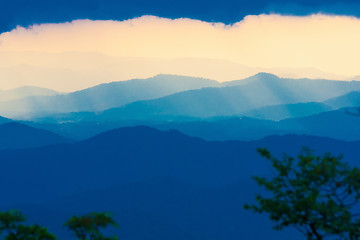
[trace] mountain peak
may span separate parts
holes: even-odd
[[[173,74],[158,74],[150,78],[144,80],[153,79],[159,79],[164,80],[162,79],[169,80],[190,80],[195,81],[195,80],[199,81],[203,81],[210,82],[219,83],[215,80],[213,80],[201,77],[188,76]]]
[[[59,93],[53,90],[45,88],[34,86],[23,86],[21,87],[20,87],[8,90],[2,90],[0,96],[0,101],[2,101],[2,102],[15,100],[28,97],[37,96],[54,96],[59,94]]]
[[[174,74],[165,74],[162,73],[158,74],[152,77],[153,78],[157,78],[172,77],[182,77],[182,76]]]
[[[279,77],[271,73],[261,72],[258,73],[250,77],[244,79],[231,81],[222,83],[223,86],[237,86],[247,84],[254,81],[263,81],[276,80],[280,79]]]
[[[275,79],[279,79],[279,77],[274,74],[265,72],[260,72],[246,79],[249,80],[260,80]]]

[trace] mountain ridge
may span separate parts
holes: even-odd
[[[24,86],[16,88],[7,90],[0,90],[0,102],[3,102],[12,101],[28,97],[35,96],[54,96],[60,94],[56,91],[51,89],[41,87],[33,86]]]
[[[151,111],[153,101],[160,112],[170,112],[170,115],[177,115],[186,117],[208,117],[220,115],[235,115],[248,110],[271,105],[284,104],[292,104],[302,102],[324,101],[330,98],[342,95],[352,91],[360,89],[360,82],[354,81],[349,82],[341,81],[279,78],[275,75],[267,73],[259,73],[249,78],[223,83],[207,79],[182,76],[161,74],[149,79],[136,79],[125,81],[106,83],[75,92],[52,97],[32,97],[20,100],[0,103],[0,114],[19,119],[27,119],[50,116],[54,114],[76,112],[101,112],[116,108],[126,107],[128,109],[131,104],[140,107],[140,105],[149,105],[142,110]],[[136,110],[125,110],[133,112]]]
[[[195,240],[199,237],[207,239],[227,239],[234,240],[257,229],[260,221],[268,229],[254,234],[254,240],[265,238],[273,240],[287,240],[294,232],[285,232],[281,235],[271,230],[271,222],[265,217],[256,216],[243,210],[243,203],[255,201],[256,184],[251,180],[251,176],[269,176],[271,167],[266,160],[257,155],[256,148],[266,147],[276,156],[281,157],[284,152],[289,155],[297,155],[304,145],[317,150],[318,155],[331,151],[335,156],[343,152],[345,161],[358,166],[357,156],[360,142],[347,142],[318,137],[289,135],[285,136],[274,136],[251,142],[232,141],[222,142],[212,142],[189,137],[176,131],[161,131],[142,126],[130,128],[122,128],[103,133],[82,142],[54,145],[36,148],[0,151],[1,166],[7,170],[0,175],[1,199],[1,208],[16,207],[24,212],[31,218],[52,228],[58,223],[74,214],[80,214],[90,211],[115,211],[123,227],[128,226],[130,231],[124,230],[129,238],[139,240],[147,235],[149,240],[162,239],[176,239],[177,230],[181,236],[194,235],[186,239]],[[147,231],[143,234],[131,233],[138,226],[143,226]],[[62,231],[60,223],[56,231]],[[128,216],[134,216],[133,220]]]
[[[66,138],[52,132],[41,129],[34,128],[20,123],[14,122],[9,122],[0,125],[0,150],[13,149],[18,149],[39,147],[56,144],[65,143],[69,143],[73,142],[73,140]]]
[[[200,118],[207,118],[219,116],[226,116],[241,115],[241,113],[262,107],[280,104],[292,104],[304,102],[317,102],[324,101],[332,97],[348,93],[353,88],[360,88],[360,82],[347,83],[341,82],[333,82],[329,80],[307,80],[306,84],[302,82],[304,79],[299,80],[295,79],[290,80],[286,79],[282,79],[270,74],[260,74],[244,85],[227,86],[218,88],[205,88],[180,92],[157,99],[133,102],[122,107],[106,110],[98,116],[101,121],[101,115],[106,119],[118,120],[117,117],[122,120],[136,120],[166,117],[171,119],[174,116],[178,116]],[[260,76],[271,76],[270,80],[262,78],[257,78]],[[339,84],[347,86],[339,89]],[[275,79],[275,83],[271,81]]]
[[[156,98],[160,97],[181,91],[205,87],[218,85],[217,81],[208,79],[171,75],[158,75],[154,77],[146,79],[134,79],[126,81],[121,81],[102,84],[82,90],[70,93],[50,97],[38,96],[29,97],[22,99],[0,103],[0,114],[17,118],[28,115],[50,113],[76,112],[81,111],[90,111],[95,112],[114,107],[120,106],[135,101]]]

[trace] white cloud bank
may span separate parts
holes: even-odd
[[[137,77],[146,77],[159,73],[171,73],[207,77],[222,81],[241,78],[252,74],[260,70],[267,70],[281,75],[290,74],[297,76],[322,77],[342,76],[349,77],[360,74],[359,62],[360,50],[360,19],[346,16],[313,15],[304,17],[273,15],[247,16],[243,21],[230,26],[219,23],[211,23],[188,19],[169,19],[147,16],[124,21],[102,21],[78,20],[68,23],[35,25],[29,28],[18,27],[10,32],[0,34],[0,88],[10,88],[23,85],[38,85],[64,91],[78,89],[104,82],[122,80]]]

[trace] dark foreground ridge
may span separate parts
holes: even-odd
[[[26,125],[15,122],[10,122],[0,125],[0,150],[11,149],[17,149],[38,147],[56,144],[67,143],[74,142],[69,139],[48,131],[31,127]]]
[[[246,239],[296,239],[296,232],[277,232],[272,230],[270,220],[247,213],[243,209],[243,203],[254,200],[254,193],[259,190],[250,177],[270,174],[270,169],[265,160],[259,157],[256,152],[257,147],[266,147],[279,156],[285,151],[289,154],[297,155],[303,145],[317,150],[317,153],[329,152],[346,155],[344,159],[356,164],[360,142],[344,142],[326,138],[290,135],[269,137],[259,141],[247,142],[236,141],[218,142],[211,142],[187,136],[177,131],[161,131],[142,126],[109,131],[79,143],[53,145],[39,148],[0,151],[0,160],[2,169],[7,169],[0,176],[0,195],[2,209],[17,207],[25,213],[30,219],[47,226],[58,236],[66,236],[60,224],[72,215],[92,211],[113,211],[122,228],[118,232],[123,239],[147,239],[151,240],[186,239],[238,239],[244,236],[251,236]]]

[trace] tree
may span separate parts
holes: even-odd
[[[342,161],[342,157],[335,157],[330,154],[319,156],[315,156],[308,150],[304,149],[299,156],[295,158],[288,156],[284,156],[282,160],[273,157],[269,151],[265,149],[258,149],[259,154],[270,161],[275,171],[275,176],[270,179],[259,177],[254,178],[258,185],[265,188],[268,192],[266,196],[258,194],[256,198],[258,204],[245,205],[245,209],[248,209],[258,213],[267,213],[272,221],[276,222],[274,229],[280,230],[286,227],[294,227],[304,234],[307,240],[339,239],[346,240],[360,240],[360,208],[359,204],[360,194],[360,170]]]
[[[92,213],[82,216],[74,216],[63,225],[76,236],[80,240],[116,240],[118,237],[104,237],[99,229],[105,228],[109,226],[117,227],[117,224],[110,213]]]
[[[16,210],[11,210],[6,212],[0,212],[0,236],[5,233],[5,240],[56,240],[55,236],[47,231],[47,229],[41,226],[37,225],[23,225],[26,220],[25,216],[20,212]]]

